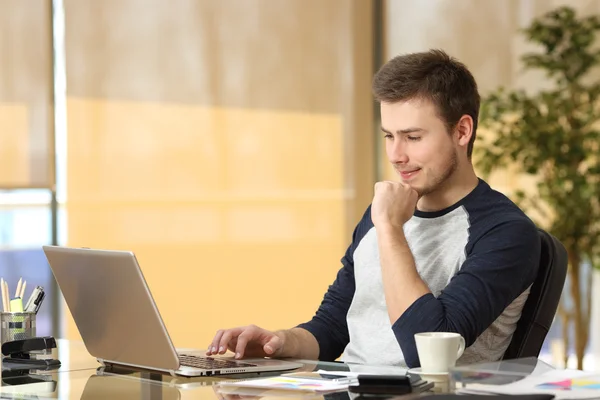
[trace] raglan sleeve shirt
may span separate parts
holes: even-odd
[[[410,367],[419,366],[414,334],[421,332],[457,332],[463,336],[468,347],[496,320],[511,303],[533,283],[537,270],[541,245],[537,228],[526,216],[520,214],[513,218],[491,218],[492,222],[476,233],[470,232],[469,242],[465,249],[465,260],[458,271],[436,298],[431,292],[417,299],[392,325],[392,332],[401,349],[406,364]],[[369,207],[353,233],[353,239],[342,260],[342,266],[334,282],[328,289],[317,311],[311,320],[298,326],[312,333],[319,345],[319,360],[329,361],[337,359],[344,351],[350,340],[347,316],[356,291],[354,253],[360,241],[373,226]]]
[[[419,362],[414,337],[415,332],[457,332],[463,336],[468,347],[501,315],[505,308],[533,283],[538,269],[531,266],[538,266],[541,248],[540,237],[534,224],[526,218],[505,221],[493,226],[466,249],[467,254],[466,259],[458,272],[437,298],[431,293],[425,294],[414,302],[398,319],[391,327],[401,347],[407,366],[418,366]]]

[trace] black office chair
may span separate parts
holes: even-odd
[[[553,321],[562,293],[567,273],[568,259],[566,250],[560,241],[545,231],[538,229],[541,239],[541,255],[538,273],[523,309],[522,314],[510,344],[505,353],[503,360],[526,357],[537,357]]]

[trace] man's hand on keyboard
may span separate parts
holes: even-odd
[[[235,352],[235,358],[239,359],[243,357],[276,357],[281,354],[284,342],[283,335],[278,334],[253,325],[240,327],[217,331],[216,335],[206,351],[206,355],[224,354],[228,350]]]

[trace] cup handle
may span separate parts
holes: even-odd
[[[457,359],[458,359],[463,355],[465,348],[465,339],[461,336],[459,337],[460,341],[457,355]]]

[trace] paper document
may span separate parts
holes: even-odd
[[[575,370],[555,370],[534,376],[530,376],[518,381],[502,385],[476,384],[472,384],[458,390],[459,393],[500,394],[553,394],[556,399],[600,399],[600,374],[586,372]]]
[[[395,369],[387,370],[383,371],[379,369],[373,370],[369,370],[367,369],[361,372],[351,371],[329,371],[320,369],[316,372],[323,375],[337,376],[351,378],[356,378],[360,375],[374,375],[379,376],[383,375],[404,376],[406,375],[406,369]]]
[[[319,369],[321,370],[315,371],[319,374],[327,376],[338,376],[341,378],[345,378],[352,379],[356,378],[360,374],[356,372],[346,371],[330,371]]]
[[[342,382],[334,380],[302,378],[281,375],[283,376],[254,379],[242,381],[231,382],[227,381],[220,382],[216,385],[230,388],[234,387],[241,388],[256,388],[278,390],[286,390],[321,393],[326,392],[330,392],[346,390],[349,384],[347,381]]]
[[[374,365],[352,364],[347,364],[351,372],[357,373],[361,375],[405,375],[408,373],[408,369],[404,367],[397,366],[383,365]]]

